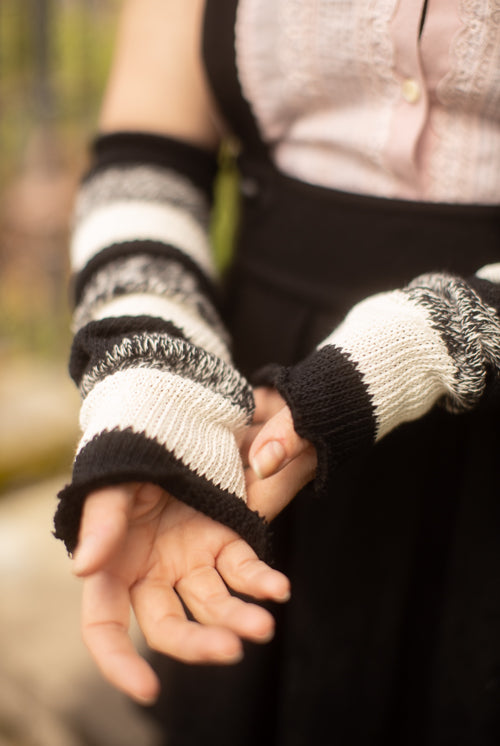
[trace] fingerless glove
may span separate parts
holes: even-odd
[[[500,265],[496,264],[484,268],[468,281],[443,273],[420,276],[403,289],[372,296],[355,306],[340,326],[331,333],[307,359],[292,367],[268,366],[259,372],[256,383],[275,385],[290,407],[297,433],[315,444],[318,454],[317,486],[321,488],[337,465],[362,448],[370,446],[402,423],[420,418],[438,402],[451,412],[463,412],[477,407],[488,385],[499,379],[500,363]]]
[[[76,547],[82,506],[87,493],[99,487],[126,482],[154,482],[173,495],[241,533],[261,557],[266,554],[267,538],[265,523],[246,507],[244,473],[235,437],[252,418],[253,398],[250,386],[232,365],[227,336],[217,310],[216,274],[208,238],[209,210],[216,163],[211,155],[195,147],[160,136],[136,133],[118,133],[99,137],[94,146],[94,164],[84,180],[77,204],[71,252],[75,281],[75,334],[69,369],[83,397],[80,422],[83,435],[76,454],[71,483],[62,490],[55,520],[55,536],[64,540],[69,553]]]

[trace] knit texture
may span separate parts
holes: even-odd
[[[81,512],[86,495],[95,488],[131,481],[155,483],[183,501],[241,533],[261,557],[269,557],[266,523],[246,506],[245,478],[236,437],[251,420],[254,405],[251,387],[232,365],[228,338],[217,309],[216,277],[208,237],[212,161],[204,151],[157,136],[119,134],[98,139],[95,146],[95,163],[83,183],[77,204],[71,251],[75,290],[74,339],[69,369],[83,399],[80,417],[82,435],[76,454],[71,484],[61,491],[54,532],[72,553],[77,544]]]
[[[467,282],[457,277],[440,273],[424,275],[416,279],[405,288],[373,296],[356,305],[342,322],[306,360],[292,367],[268,366],[259,372],[256,382],[275,385],[290,407],[297,433],[316,445],[318,455],[317,487],[323,487],[336,466],[362,448],[373,444],[402,423],[423,417],[437,402],[453,414],[471,410],[479,404],[488,387],[497,385],[500,371],[500,286],[482,277],[495,276],[493,266],[482,270]]]

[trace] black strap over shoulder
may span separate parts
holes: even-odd
[[[241,143],[246,152],[261,160],[269,161],[268,149],[262,139],[256,122],[248,102],[244,97],[238,77],[235,54],[235,26],[238,0],[206,0],[202,44],[202,54],[207,75],[221,114],[230,130]]]

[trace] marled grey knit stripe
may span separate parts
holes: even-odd
[[[121,344],[113,346],[99,362],[83,376],[80,386],[81,394],[85,397],[98,382],[115,373],[126,369],[143,367],[168,371],[201,384],[222,396],[233,404],[246,411],[250,419],[253,409],[253,395],[249,384],[238,371],[217,357],[184,340],[157,333],[145,333],[140,335],[133,335],[123,340]]]
[[[227,333],[215,308],[206,295],[200,288],[196,276],[187,270],[182,263],[171,258],[156,257],[147,255],[135,255],[112,261],[96,272],[87,285],[81,301],[75,311],[74,320],[74,329],[78,330],[94,318],[93,314],[96,307],[117,297],[133,293],[146,293],[168,298],[192,310],[211,327],[220,338],[229,344]]]
[[[143,200],[147,202],[165,202],[183,208],[204,227],[208,227],[209,217],[209,205],[204,193],[187,179],[173,170],[148,165],[116,166],[97,173],[81,186],[75,212],[75,225],[87,217],[94,210],[114,202],[130,200]]]
[[[495,310],[484,303],[476,292],[463,280],[446,274],[428,274],[416,278],[404,291],[410,298],[428,311],[434,329],[441,335],[456,370],[455,380],[446,382],[453,395],[446,398],[445,405],[450,411],[459,412],[473,408],[478,402],[485,389],[487,373],[490,368],[500,372],[500,321]]]

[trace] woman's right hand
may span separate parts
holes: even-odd
[[[272,638],[275,624],[272,615],[261,607],[232,596],[227,587],[258,599],[287,600],[290,594],[289,579],[259,560],[248,544],[230,529],[177,500],[157,486],[150,484],[129,484],[99,490],[88,496],[84,508],[79,542],[74,559],[74,572],[83,579],[82,627],[84,640],[102,673],[114,685],[142,704],[154,702],[159,690],[159,683],[149,664],[137,653],[128,634],[130,606],[134,611],[139,625],[150,648],[189,663],[232,664],[242,659],[242,637],[261,644]],[[182,602],[188,607],[196,622],[187,619]]]

